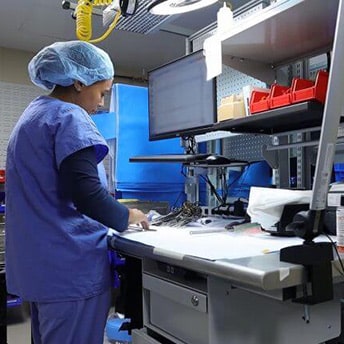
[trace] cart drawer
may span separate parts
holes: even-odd
[[[179,285],[143,273],[143,286],[145,293],[149,295],[146,299],[146,304],[149,316],[148,323],[157,327],[179,340],[189,343],[208,344],[208,320],[207,295],[196,290]]]

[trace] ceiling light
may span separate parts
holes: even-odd
[[[158,15],[170,15],[183,13],[193,11],[205,7],[209,6],[217,2],[219,0],[156,0],[150,4],[147,9],[151,14]]]

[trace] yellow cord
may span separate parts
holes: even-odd
[[[91,2],[87,0],[79,0],[75,11],[76,17],[76,35],[79,40],[88,41],[91,39],[92,35],[92,19],[91,21],[92,14],[92,10],[93,6]]]
[[[113,21],[109,26],[106,32],[100,37],[96,39],[91,40],[88,42],[92,43],[96,43],[100,42],[105,39],[106,39],[116,26],[118,21],[120,18],[121,12],[117,12]]]
[[[111,4],[113,0],[94,0],[93,2],[94,6],[106,6]]]
[[[122,12],[117,12],[113,21],[109,26],[106,32],[100,37],[96,39],[91,40],[92,34],[92,12],[93,6],[104,6],[112,4],[112,0],[79,0],[75,11],[76,17],[76,35],[79,40],[86,41],[92,43],[97,43],[103,40],[108,37],[115,27],[116,26]]]

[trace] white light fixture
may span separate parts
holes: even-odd
[[[147,9],[151,14],[158,15],[170,15],[184,13],[189,12],[215,4],[219,0],[157,0],[148,5]]]

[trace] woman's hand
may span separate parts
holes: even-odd
[[[149,228],[149,222],[145,214],[141,211],[137,209],[129,209],[129,224],[140,224],[144,230],[148,230]]]

